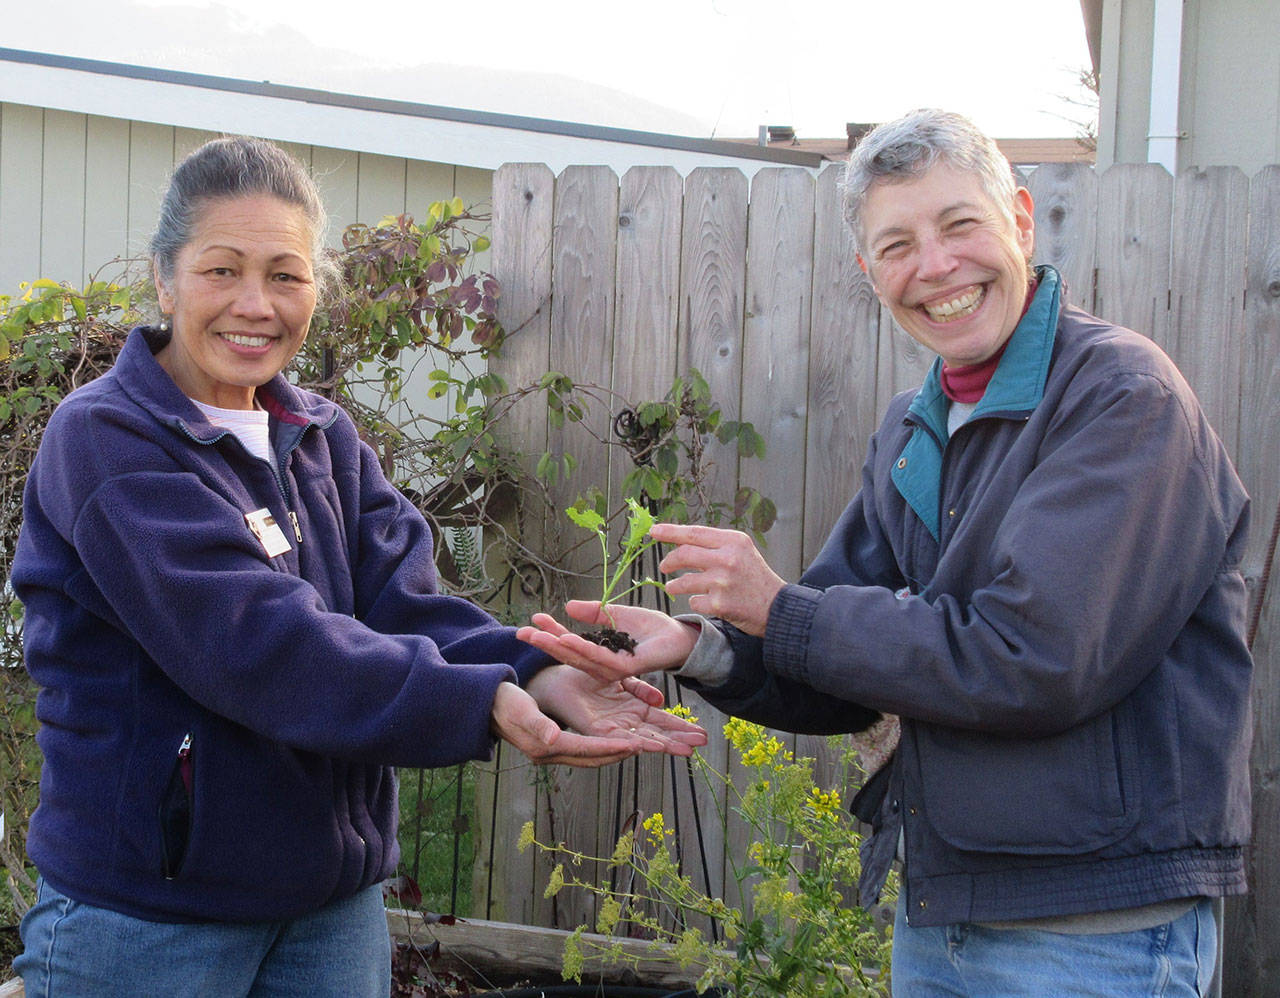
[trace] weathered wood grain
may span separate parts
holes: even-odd
[[[779,515],[764,553],[774,570],[785,578],[796,578],[802,567],[804,464],[808,412],[809,344],[813,281],[814,179],[804,170],[771,168],[757,172],[752,183],[749,228],[743,363],[743,415],[769,443],[767,460],[742,463],[739,481],[757,488],[775,502]]]
[[[1251,534],[1245,568],[1257,621],[1254,688],[1254,740],[1252,756],[1253,836],[1248,854],[1250,894],[1228,903],[1223,994],[1258,997],[1280,993],[1280,598],[1280,569],[1269,546],[1280,505],[1280,166],[1270,166],[1257,173],[1250,184],[1247,288],[1245,301],[1240,431],[1237,466],[1253,501]],[[1262,579],[1269,572],[1265,603],[1260,606]]]
[[[1066,286],[1065,301],[1093,311],[1094,249],[1097,224],[1097,182],[1092,167],[1084,163],[1052,163],[1039,165],[1031,174],[1028,184],[1035,206],[1035,249],[1033,263],[1050,263],[1060,272]]]
[[[802,563],[809,565],[860,483],[860,471],[869,439],[879,417],[876,393],[880,306],[869,280],[856,262],[852,238],[840,214],[837,185],[839,170],[831,167],[820,175],[816,190],[812,320],[809,335],[808,423]]]
[[[1234,454],[1239,430],[1239,393],[1249,184],[1243,173],[1235,167],[1215,167],[1184,171],[1175,182],[1169,352],[1197,394],[1210,422]]]
[[[679,345],[678,363],[680,372],[700,371],[725,420],[741,420],[744,305],[746,274],[749,183],[740,170],[724,168],[699,168],[686,177],[682,231]],[[732,900],[737,894],[725,876],[726,828],[723,790],[695,783],[701,824],[685,823],[678,831],[682,854],[687,860],[705,851],[711,865],[700,882],[712,884],[712,893]],[[727,747],[722,731],[726,717],[695,694],[685,692],[683,700],[707,731],[710,742],[700,751],[714,772],[724,773],[728,765]],[[711,466],[706,483],[713,499],[731,503],[738,480],[737,447],[721,445],[713,440],[708,442],[704,456]]]
[[[627,171],[621,179],[617,218],[616,290],[612,386],[617,398],[611,410],[615,416],[623,407],[661,399],[670,391],[677,371],[680,259],[683,194],[683,180],[673,168],[639,167]],[[600,772],[600,797],[603,819],[599,854],[608,855],[622,827],[634,813],[642,817],[669,808],[672,770],[663,756],[645,754],[621,766],[611,766]],[[625,477],[637,466],[628,451],[620,446],[611,448],[610,491],[616,506]],[[649,586],[632,594],[626,601],[652,607],[660,605],[659,592]],[[635,568],[638,576],[658,577],[657,558],[651,555]],[[619,523],[613,535],[620,538],[625,525]],[[648,676],[651,682],[662,682],[659,676]]]
[[[1094,313],[1148,336],[1163,347],[1168,345],[1171,216],[1174,182],[1172,176],[1159,164],[1117,164],[1098,177],[1097,270]]]
[[[569,167],[559,177],[555,188],[550,369],[569,373],[578,382],[608,390],[612,382],[618,206],[618,177],[607,167]],[[547,771],[551,782],[546,801],[546,830],[550,838],[589,855],[600,855],[602,838],[600,772],[559,767]],[[613,421],[607,396],[591,406],[580,422],[570,420],[550,432],[549,448],[554,454],[569,453],[580,461],[573,479],[551,488],[557,510],[567,507],[577,496],[592,487],[609,492],[609,455],[600,442],[608,439]],[[571,587],[571,595],[588,598],[599,595],[600,554],[594,538],[568,525],[572,537],[583,535],[587,543],[570,550],[565,564],[584,575],[580,584]],[[540,902],[552,924],[571,929],[582,923],[595,924],[595,900],[579,892]],[[577,871],[588,879],[595,879],[596,869],[590,864]]]
[[[512,386],[530,383],[550,367],[553,200],[555,181],[550,169],[540,164],[515,164],[497,170],[493,182],[493,259],[495,270],[503,275],[504,292],[498,302],[499,318],[508,335],[500,355],[490,366]],[[515,846],[522,825],[537,818],[536,792],[529,768],[519,762],[519,753],[501,747],[494,763],[483,766],[477,780],[477,865],[473,885],[473,909],[484,916],[524,922],[533,921],[533,899],[541,894],[543,884],[536,883],[534,854],[519,854]],[[532,401],[499,429],[505,444],[528,454],[540,454],[547,446],[546,407]],[[510,537],[487,537],[486,546],[524,543],[533,551],[540,550],[547,526],[538,518],[510,526]],[[530,600],[541,598],[536,586],[529,595]],[[529,570],[529,577],[537,579],[536,565]]]

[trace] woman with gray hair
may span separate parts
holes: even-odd
[[[322,248],[324,211],[314,185],[300,165],[270,143],[234,137],[207,143],[177,166],[151,247],[162,322],[133,330],[111,372],[68,396],[52,416],[30,473],[12,582],[25,607],[25,662],[40,688],[37,706],[44,769],[27,848],[41,875],[38,901],[22,923],[25,952],[14,962],[29,995],[388,995],[390,951],[380,888],[398,864],[396,766],[435,767],[488,756],[498,736],[538,761],[598,766],[645,750],[687,754],[705,739],[700,729],[659,710],[662,694],[646,684],[600,682],[535,652],[473,604],[438,592],[428,525],[386,478],[348,416],[331,402],[291,386],[281,373],[304,341],[318,296],[332,276]]]
[[[1053,267],[1033,269],[1034,205],[992,142],[958,114],[922,110],[873,130],[853,152],[845,185],[845,211],[875,293],[903,330],[938,355],[921,388],[895,396],[871,442],[857,492],[797,584],[779,578],[745,534],[702,526],[658,524],[651,536],[677,546],[659,565],[699,618],[678,620],[642,608],[610,608],[616,623],[639,640],[633,656],[610,654],[540,614],[520,637],[604,680],[671,668],[716,708],[769,726],[804,733],[879,731],[878,751],[851,809],[873,829],[861,856],[860,899],[876,902],[892,863],[902,864],[891,960],[894,994],[983,998],[1205,995],[1216,958],[1212,899],[1244,892],[1249,814],[1252,662],[1245,637],[1247,594],[1242,571],[1249,501],[1224,448],[1177,368],[1148,338],[1071,307]],[[602,617],[597,603],[570,603],[568,615],[589,623]]]

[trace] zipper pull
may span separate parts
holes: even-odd
[[[189,732],[185,735],[178,751],[178,770],[189,799],[192,795],[193,787],[193,769],[191,757],[192,745],[192,736]]]
[[[303,538],[301,531],[299,520],[295,512],[290,509],[288,516],[293,528],[296,540],[301,545]]]

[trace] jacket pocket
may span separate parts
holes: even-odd
[[[1069,855],[1093,852],[1118,840],[1137,823],[1140,807],[1136,743],[1126,711],[1120,707],[1064,732],[1037,739],[1022,739],[920,725],[916,733],[925,818],[938,834],[956,848],[974,852]]]
[[[174,879],[180,873],[190,840],[193,820],[194,786],[194,772],[192,762],[192,737],[189,732],[183,739],[159,806],[159,823],[161,840],[162,872],[166,879]]]

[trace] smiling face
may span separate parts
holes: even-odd
[[[868,189],[862,216],[864,254],[859,259],[881,301],[907,333],[955,367],[980,363],[995,355],[1010,337],[1024,311],[1034,239],[1033,203],[1026,189],[1018,189],[1009,208],[1012,220],[992,201],[976,175],[939,162],[920,176],[902,180],[878,180]]]
[[[161,308],[172,317],[171,341],[157,355],[157,360],[187,396],[207,404],[227,409],[252,409],[255,388],[271,379],[292,359],[304,341],[316,302],[310,225],[302,209],[268,194],[215,199],[202,207],[189,239],[176,256],[171,279],[155,276]]]

